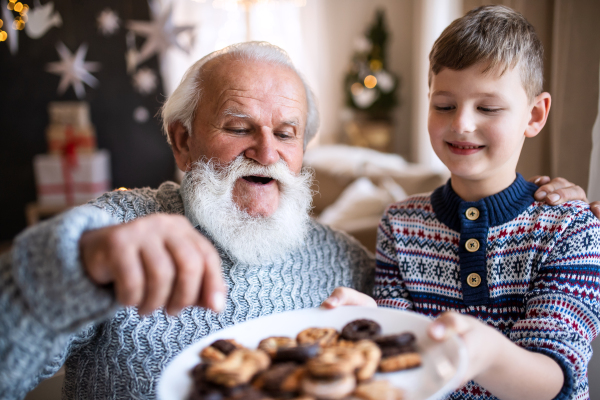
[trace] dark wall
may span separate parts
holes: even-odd
[[[127,31],[124,26],[126,20],[149,20],[148,3],[144,0],[54,0],[55,10],[61,14],[63,26],[51,28],[41,39],[31,39],[23,31],[19,32],[18,54],[12,55],[9,50],[8,41],[0,43],[0,241],[10,240],[25,227],[25,204],[36,200],[35,186],[32,159],[34,155],[47,152],[45,130],[48,123],[47,105],[51,101],[78,100],[71,87],[62,95],[57,94],[60,76],[45,72],[46,63],[60,60],[55,45],[60,40],[74,53],[82,42],[89,45],[86,61],[95,61],[102,64],[102,69],[92,74],[101,82],[95,89],[85,85],[86,95],[84,100],[90,103],[92,125],[96,127],[98,147],[111,151],[112,187],[129,187],[158,186],[162,181],[173,179],[174,163],[170,149],[161,133],[159,122],[155,115],[164,99],[161,82],[154,93],[143,96],[134,90],[131,76],[127,74],[125,60]],[[99,33],[96,22],[97,15],[108,6],[116,11],[121,19],[121,27],[115,35],[106,37]],[[151,117],[147,122],[140,124],[133,119],[133,112],[139,105],[149,110]],[[151,68],[159,75],[157,58],[153,57],[140,66]],[[10,22],[5,21],[3,29],[10,34],[16,32],[9,28]],[[33,0],[24,0],[31,8],[35,7]],[[138,37],[138,49],[143,40]]]

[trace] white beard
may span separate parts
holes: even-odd
[[[243,156],[239,156],[228,165],[221,165],[213,160],[198,160],[185,175],[181,185],[181,193],[186,209],[186,214],[190,220],[198,222],[216,242],[225,251],[234,259],[247,264],[261,264],[288,254],[304,242],[309,228],[312,193],[310,188],[312,180],[312,171],[305,169],[296,177],[288,168],[283,159],[274,165],[264,166]],[[234,186],[239,178],[253,175],[267,176],[275,180],[279,187],[280,196],[278,209],[270,217],[252,216],[237,206],[232,197]]]

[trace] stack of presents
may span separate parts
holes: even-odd
[[[34,156],[34,168],[39,206],[50,207],[67,207],[82,204],[110,190],[111,183],[110,162],[110,156],[108,150],[97,150],[95,130],[90,121],[89,105],[85,102],[54,102],[49,104],[48,110],[50,119],[46,132],[46,136],[48,144],[48,153]]]

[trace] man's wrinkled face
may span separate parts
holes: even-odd
[[[285,67],[259,62],[242,62],[223,56],[208,63],[205,67],[202,96],[193,125],[193,130],[189,143],[190,159],[195,162],[203,158],[215,159],[222,164],[230,163],[241,155],[268,167],[283,159],[292,173],[299,174],[302,166],[304,133],[307,113],[307,102],[303,84],[295,72]],[[278,208],[282,188],[271,176],[254,175],[240,177],[234,184],[233,198],[238,207],[252,216],[271,216]]]

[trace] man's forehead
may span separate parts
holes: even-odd
[[[234,60],[230,59],[216,60],[218,64],[209,66],[210,70],[207,74],[204,89],[216,102],[217,107],[221,108],[226,102],[238,102],[242,104],[248,104],[254,101],[264,102],[269,101],[285,107],[305,108],[306,98],[304,87],[298,75],[288,67],[270,64],[265,62]]]

